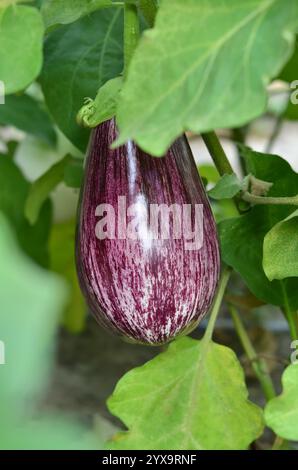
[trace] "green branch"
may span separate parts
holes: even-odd
[[[244,350],[247,356],[251,362],[252,367],[258,379],[263,390],[265,396],[267,400],[269,400],[275,397],[275,391],[273,383],[268,370],[266,362],[258,357],[256,352],[250,339],[246,331],[239,315],[234,306],[230,305],[229,306],[230,313],[234,323],[235,329],[240,340]]]

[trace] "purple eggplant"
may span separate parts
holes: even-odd
[[[218,241],[215,222],[186,137],[178,138],[163,158],[155,158],[142,151],[131,141],[115,150],[110,148],[117,135],[116,122],[112,119],[98,126],[92,133],[85,170],[85,177],[80,199],[76,246],[76,262],[81,287],[90,309],[100,324],[135,342],[156,345],[166,343],[181,334],[190,332],[206,314],[212,302],[219,277],[220,261]]]

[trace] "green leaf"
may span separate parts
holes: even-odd
[[[233,197],[242,190],[242,185],[238,178],[235,174],[224,174],[217,183],[212,189],[208,191],[208,195],[214,199],[228,199]]]
[[[47,0],[43,2],[41,9],[45,24],[47,28],[59,24],[66,24],[74,22],[80,18],[93,12],[98,9],[112,6],[113,1],[109,0]]]
[[[256,297],[267,303],[283,306],[288,302],[293,309],[298,308],[297,290],[298,286],[298,279],[292,278],[281,281],[268,281],[262,266],[263,254],[263,245],[264,237],[273,226],[290,215],[294,211],[291,206],[254,206],[247,214],[220,222],[219,227],[222,257],[223,261],[240,273],[249,288]],[[286,161],[277,156],[258,153],[242,148],[242,153],[246,160],[248,172],[260,179],[274,183],[268,194],[270,196],[296,196],[298,184],[298,176]]]
[[[289,61],[288,61],[283,69],[279,75],[279,79],[290,83],[293,81],[297,79],[298,61],[298,36],[296,39],[296,46],[292,55]]]
[[[266,86],[279,71],[291,53],[293,46],[297,24],[298,8],[296,0],[229,0],[206,0],[202,3],[195,0],[163,0],[158,11],[154,29],[145,32],[132,60],[127,81],[124,86],[117,114],[120,136],[116,144],[121,144],[130,139],[134,139],[143,149],[156,156],[162,156],[172,141],[185,130],[196,132],[208,131],[218,127],[233,127],[242,125],[263,112],[266,106]],[[265,45],[270,43],[270,49]]]
[[[3,11],[0,17],[0,80],[4,82],[5,94],[10,94],[25,88],[38,76],[42,65],[42,53],[44,28],[42,18],[38,10],[28,6],[16,6],[12,5]]]
[[[205,165],[198,165],[198,170],[201,177],[206,179],[207,181],[212,183],[216,183],[219,181],[220,177],[220,176],[215,166],[207,164],[203,164]]]
[[[26,200],[25,207],[25,215],[29,222],[32,224],[36,223],[39,215],[40,210],[44,202],[53,189],[64,179],[64,174],[65,168],[71,157],[67,156],[55,164],[45,173],[32,184]]]
[[[73,333],[77,333],[82,331],[85,325],[86,311],[86,305],[79,287],[75,264],[74,258],[75,246],[75,221],[73,220],[63,223],[54,225],[52,231],[50,241],[50,268],[64,277],[69,286],[70,294],[67,305],[64,310],[63,323],[68,330]]]
[[[96,96],[97,91],[105,82],[121,73],[123,66],[122,39],[123,31],[123,19],[122,12],[117,9],[109,9],[96,12],[89,16],[81,19],[68,26],[63,26],[49,35],[45,43],[45,61],[41,79],[42,86],[47,105],[57,124],[65,135],[81,150],[85,151],[89,136],[89,130],[80,128],[76,122],[77,113],[82,106],[85,98]]]
[[[283,392],[280,396],[270,400],[265,409],[265,419],[268,426],[279,436],[285,439],[296,441],[298,440],[298,367],[295,363],[286,368],[282,378],[283,388]]]
[[[0,250],[1,254],[0,273],[0,300],[1,304],[0,327],[0,339],[5,343],[5,365],[0,365],[0,414],[1,418],[0,439],[0,449],[76,449],[88,447],[88,443],[84,437],[85,429],[78,425],[67,420],[62,416],[57,417],[49,416],[39,416],[34,406],[37,394],[41,392],[47,384],[49,371],[52,364],[52,350],[60,313],[66,298],[66,287],[62,280],[55,275],[40,268],[29,260],[19,249],[7,221],[0,212]],[[36,419],[32,419],[33,412]]]
[[[263,252],[263,266],[265,273],[269,280],[278,279],[283,279],[289,277],[298,277],[298,216],[294,216],[275,225],[266,235],[264,239]]]
[[[18,402],[25,399],[27,394],[31,394],[40,389],[48,374],[48,352],[54,336],[58,316],[66,298],[65,286],[60,279],[35,265],[19,250],[12,232],[5,218],[1,212],[0,219],[0,241],[1,253],[0,276],[0,295],[2,313],[0,317],[0,323],[1,339],[5,345],[7,367],[0,366],[1,382],[0,395]]]
[[[5,104],[0,106],[0,124],[5,125],[11,125],[27,133],[29,133],[39,138],[50,145],[56,145],[57,137],[50,119],[47,113],[45,112],[40,103],[28,95],[23,94],[21,95],[10,95],[5,97]]]
[[[52,220],[52,212],[50,202],[46,201],[41,210],[39,216],[34,225],[29,224],[24,215],[24,210],[25,202],[27,198],[30,186],[18,168],[10,157],[0,156],[0,209],[6,216],[10,222],[16,233],[21,246],[27,254],[40,264],[46,266],[48,261],[48,256],[47,243]]]
[[[77,119],[80,124],[88,127],[93,128],[97,126],[101,123],[115,116],[120,92],[122,87],[123,81],[122,77],[117,77],[110,80],[103,85],[99,90],[96,96],[95,100],[90,100],[83,106],[79,112]]]
[[[129,430],[116,436],[109,446],[113,449],[181,449],[185,450],[194,449],[245,449],[261,434],[263,427],[261,410],[247,400],[247,392],[241,367],[233,351],[223,346],[210,342],[203,349],[203,342],[186,337],[172,343],[166,351],[144,365],[130,371],[119,381],[113,394],[108,403],[109,410],[122,420]]]
[[[71,158],[67,164],[66,165],[64,171],[64,183],[69,187],[76,188],[80,188],[83,180],[84,173],[83,162],[84,164],[83,159],[75,158]]]

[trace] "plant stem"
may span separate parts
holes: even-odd
[[[217,136],[215,132],[211,131],[211,132],[201,134],[205,144],[216,167],[220,175],[222,176],[225,174],[230,174],[234,173],[233,169]]]
[[[214,328],[223,298],[228,281],[231,274],[231,269],[226,266],[222,272],[217,291],[211,312],[210,317],[207,328],[204,335],[203,342],[209,342],[212,338]]]
[[[157,11],[157,7],[155,1],[156,0],[139,0],[139,3],[140,9],[150,28],[154,26],[155,19]]]
[[[288,306],[284,306],[284,307],[282,310],[288,323],[291,336],[292,340],[297,340],[298,338],[298,333],[297,322],[295,318],[295,317],[297,314],[297,313],[290,310]]]
[[[244,350],[247,356],[251,362],[253,369],[258,379],[263,390],[265,396],[268,401],[276,396],[275,391],[273,383],[268,370],[266,362],[258,357],[256,352],[250,339],[246,331],[239,315],[235,307],[230,304],[229,307],[230,313],[234,323],[235,328]]]
[[[248,192],[244,192],[242,196],[243,200],[252,204],[265,205],[269,204],[272,205],[293,205],[298,206],[298,194],[297,196],[289,197],[273,197],[257,196],[252,194]]]
[[[140,31],[139,26],[138,12],[135,4],[125,3],[124,6],[124,77],[126,80],[131,59],[133,55],[139,40]]]

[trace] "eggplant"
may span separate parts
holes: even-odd
[[[118,148],[111,150],[111,145],[118,135],[115,120],[111,119],[98,126],[92,132],[85,169],[85,175],[80,198],[76,239],[76,263],[80,285],[92,313],[100,324],[133,342],[157,345],[166,343],[179,335],[189,333],[206,314],[212,302],[218,281],[220,268],[219,247],[215,221],[189,146],[185,136],[175,141],[163,158],[156,158],[147,154],[130,141]]]

